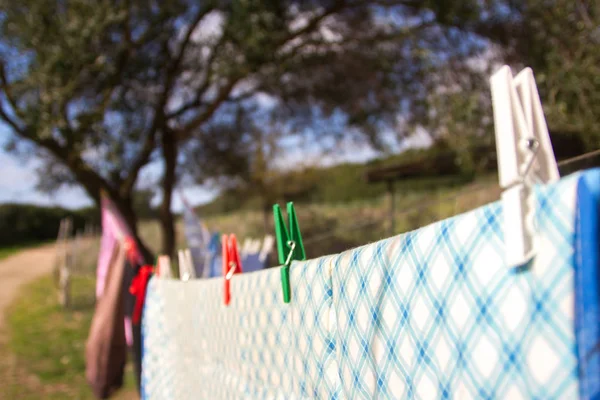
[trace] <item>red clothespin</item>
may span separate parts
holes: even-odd
[[[231,300],[230,282],[234,274],[243,272],[236,238],[234,234],[222,236],[222,264],[224,280],[224,304],[228,306]]]

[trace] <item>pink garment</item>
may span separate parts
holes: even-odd
[[[109,229],[103,229],[101,241],[99,256],[97,267],[96,296],[96,298],[100,298],[104,291],[108,269],[112,252],[115,246],[116,242],[114,235]],[[104,215],[102,225],[106,226],[104,222]],[[105,213],[103,208],[102,214]]]
[[[126,341],[129,347],[133,346],[133,341],[132,322],[131,317],[127,316],[124,317],[125,331],[125,335]]]
[[[121,243],[127,237],[133,236],[128,228],[123,218],[115,206],[106,195],[102,194],[101,201],[102,235],[97,267],[96,296],[98,300],[104,292],[108,272],[113,252],[117,243]],[[128,346],[132,346],[133,342],[131,319],[125,316],[125,335]]]

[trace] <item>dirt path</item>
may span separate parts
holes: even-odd
[[[55,259],[55,244],[50,244],[44,246],[23,250],[0,261],[0,381],[5,385],[5,389],[0,392],[0,399],[17,398],[33,398],[29,392],[36,393],[42,389],[42,385],[36,377],[28,373],[16,363],[16,357],[6,349],[7,334],[5,321],[7,308],[17,297],[22,286],[44,275],[51,273]]]
[[[58,385],[43,385],[38,378],[17,362],[17,358],[6,347],[8,337],[7,333],[6,318],[7,309],[20,293],[22,286],[52,272],[56,258],[55,243],[43,246],[24,250],[0,261],[0,400],[9,399],[20,399],[71,398],[72,396],[65,397],[66,389]],[[137,391],[129,389],[120,391],[114,396],[114,400],[129,400],[138,399]]]
[[[37,278],[50,273],[54,265],[56,253],[54,243],[40,247],[24,250],[8,257],[0,261],[0,333],[4,334],[5,324],[5,315],[6,309],[16,297],[21,287],[21,286]]]

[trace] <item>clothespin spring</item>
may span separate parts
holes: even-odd
[[[291,240],[286,243],[291,248],[285,262],[281,269],[281,279],[283,294],[284,303],[290,303],[291,299],[291,292],[289,271],[292,259],[293,254],[296,247],[296,242]]]
[[[528,138],[526,141],[525,146],[531,153],[529,160],[527,162],[523,172],[522,177],[523,182],[527,178],[532,167],[539,152],[540,144],[538,140],[534,138]]]
[[[234,274],[242,272],[242,264],[240,258],[235,235],[231,234],[232,235],[223,235],[222,242],[222,267],[224,278],[224,304],[229,306],[231,299],[230,284]]]
[[[525,164],[525,167],[518,179],[515,180],[504,186],[504,189],[509,189],[513,187],[518,185],[525,184],[526,180],[538,154],[540,146],[540,144],[538,140],[532,137],[526,139],[524,144],[526,149],[531,153],[529,158]]]
[[[291,265],[291,260],[294,253],[295,247],[296,249],[296,243],[293,241],[291,240],[287,242],[287,245],[290,247],[290,251],[284,264],[285,265],[289,267],[290,263]]]
[[[233,261],[229,263],[229,269],[225,277],[226,280],[231,280],[236,271],[237,266],[235,262],[234,263]]]

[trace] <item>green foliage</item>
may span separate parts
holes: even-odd
[[[50,208],[31,205],[15,204],[4,204],[0,206],[0,246],[4,247],[34,243],[39,243],[45,241],[56,239],[61,219],[68,217],[72,217],[73,223],[74,231],[83,230],[88,223],[99,226],[99,212],[95,209],[85,209],[74,211],[56,207]]]
[[[600,113],[600,36],[600,1],[562,0],[533,0],[515,1],[497,0],[488,2],[490,6],[487,14],[482,14],[470,24],[475,32],[488,42],[488,51],[481,54],[486,58],[472,60],[482,72],[479,78],[460,69],[457,77],[446,80],[446,89],[458,84],[460,91],[450,91],[454,98],[446,108],[455,111],[447,116],[458,123],[468,122],[471,117],[475,117],[470,129],[480,125],[488,125],[489,121],[477,118],[480,110],[489,109],[489,101],[481,96],[490,93],[487,78],[492,71],[488,68],[500,62],[510,64],[516,72],[526,66],[531,67],[534,71],[550,132],[566,132],[584,141],[587,151],[600,148],[600,125],[598,117]],[[448,63],[449,71],[456,73],[457,67],[456,63]],[[478,109],[468,113],[474,98]],[[450,131],[451,136],[462,131]],[[492,113],[487,112],[488,119]]]
[[[592,1],[552,0],[554,1],[528,0],[523,13],[524,18],[522,42],[517,44],[523,62],[533,68],[543,97],[546,116],[551,129],[566,131],[579,135],[585,142],[588,150],[597,149],[600,145],[600,68],[600,2]]]

